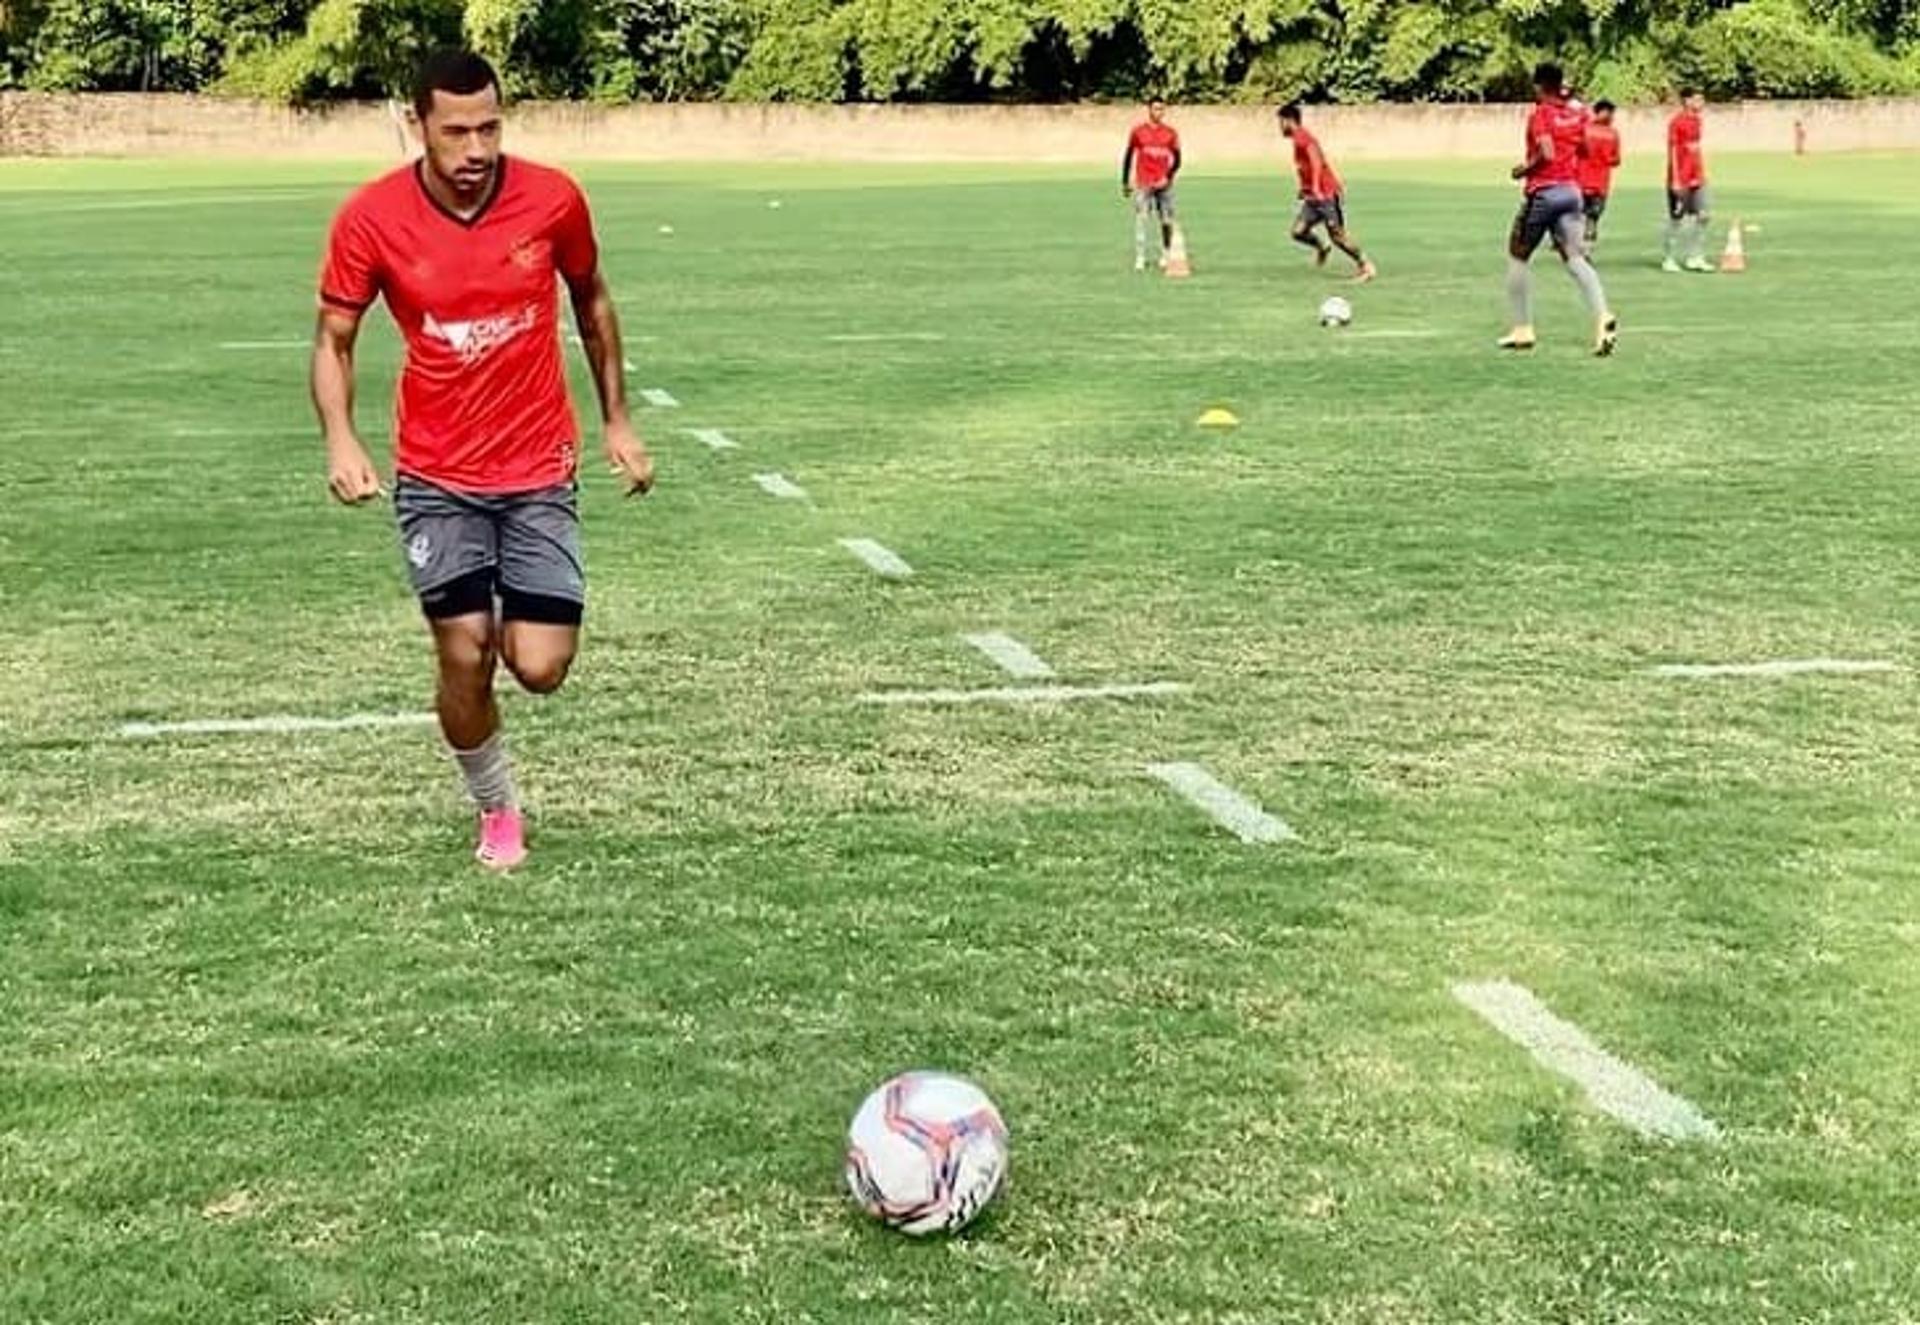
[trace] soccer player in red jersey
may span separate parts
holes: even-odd
[[[1682,107],[1669,121],[1667,189],[1668,212],[1663,271],[1713,272],[1715,268],[1705,255],[1709,205],[1702,141],[1704,97],[1690,87],[1682,91]],[[1686,256],[1683,264],[1675,258],[1684,231]]]
[[[353,421],[354,346],[363,313],[381,297],[406,340],[406,359],[397,390],[394,504],[405,557],[436,647],[438,722],[479,812],[478,860],[492,868],[508,869],[525,858],[524,828],[493,694],[497,659],[533,694],[557,690],[575,657],[584,598],[575,481],[579,432],[568,395],[559,338],[556,280],[567,287],[600,400],[607,457],[633,495],[650,489],[654,465],[627,416],[620,331],[584,195],[567,175],[500,152],[502,121],[498,78],[486,61],[468,52],[443,52],[426,61],[414,92],[414,112],[424,157],[359,189],[335,218],[321,278],[310,386],[327,444],[330,489],[339,502],[356,505],[378,496],[383,486]]]
[[[1356,263],[1356,282],[1370,281],[1377,275],[1376,269],[1345,229],[1343,185],[1327,159],[1316,137],[1304,127],[1302,109],[1297,103],[1287,103],[1276,112],[1282,134],[1291,142],[1299,187],[1300,209],[1291,231],[1291,239],[1314,250],[1317,265],[1324,265],[1330,253],[1329,243],[1322,242],[1314,232],[1324,224],[1331,247],[1337,247]]]
[[[1595,102],[1582,152],[1578,182],[1582,191],[1585,219],[1585,241],[1590,253],[1597,244],[1599,225],[1606,209],[1613,172],[1622,161],[1619,133],[1614,126],[1615,105],[1605,99]]]
[[[1162,244],[1162,266],[1172,245],[1176,220],[1174,181],[1182,163],[1179,135],[1165,120],[1166,102],[1156,97],[1147,104],[1148,118],[1131,130],[1121,164],[1121,194],[1132,199],[1135,216],[1135,271],[1146,270],[1149,218],[1158,218]]]
[[[1612,354],[1617,344],[1618,320],[1610,310],[1601,283],[1584,250],[1584,208],[1578,181],[1581,148],[1587,133],[1590,112],[1570,99],[1560,65],[1548,62],[1538,65],[1534,73],[1537,100],[1526,127],[1526,158],[1510,173],[1523,183],[1524,201],[1510,231],[1507,288],[1513,315],[1513,330],[1498,343],[1503,350],[1530,351],[1537,345],[1532,316],[1531,259],[1542,241],[1550,236],[1595,322],[1594,354],[1604,357]]]

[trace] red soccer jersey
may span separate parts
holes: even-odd
[[[1705,187],[1706,178],[1702,148],[1702,118],[1698,113],[1683,109],[1670,120],[1668,131],[1668,187],[1677,191]]]
[[[1299,183],[1300,197],[1312,201],[1328,201],[1341,196],[1342,185],[1315,138],[1304,126],[1293,128],[1292,141],[1295,168]]]
[[[406,356],[394,406],[398,471],[459,491],[490,493],[525,491],[569,481],[575,472],[578,428],[567,389],[558,331],[556,273],[572,284],[589,280],[597,270],[598,252],[587,204],[576,183],[559,171],[502,155],[492,198],[466,221],[441,208],[427,191],[417,163],[387,174],[354,193],[335,218],[319,286],[322,305],[357,313],[382,296],[406,341]]]
[[[1136,126],[1130,135],[1129,149],[1133,162],[1133,185],[1136,189],[1155,190],[1164,188],[1171,182],[1175,161],[1179,152],[1179,138],[1177,132],[1165,123],[1157,124],[1147,121]]]
[[[1529,194],[1558,186],[1577,185],[1580,165],[1580,152],[1591,116],[1585,107],[1560,97],[1542,99],[1536,104],[1527,122],[1526,152],[1531,159],[1535,143],[1544,138],[1552,139],[1553,157],[1525,178],[1524,191]]]
[[[1617,130],[1611,126],[1595,122],[1588,126],[1581,161],[1578,181],[1583,194],[1605,196],[1610,192],[1611,175],[1621,162],[1620,139]]]

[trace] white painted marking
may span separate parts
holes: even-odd
[[[706,446],[716,451],[737,449],[737,444],[722,430],[710,428],[688,429],[689,434]]]
[[[759,473],[752,476],[754,481],[763,491],[774,497],[789,500],[807,500],[807,495],[804,490],[779,473]]]
[[[643,388],[640,393],[641,397],[648,405],[658,408],[675,408],[679,406],[679,401],[668,391],[658,388]]]
[[[311,190],[293,190],[273,192],[255,192],[197,193],[161,198],[79,202],[56,201],[49,205],[38,205],[39,194],[14,195],[28,201],[0,206],[0,218],[23,214],[74,213],[226,206],[240,202],[302,201],[327,195]],[[59,198],[67,191],[47,190]]]
[[[1872,660],[1806,659],[1802,660],[1775,660],[1745,663],[1705,664],[1668,664],[1649,668],[1650,674],[1665,677],[1705,678],[1709,677],[1752,676],[1772,677],[1811,674],[1833,674],[1846,675],[1895,672],[1899,670],[1898,665],[1888,661]]]
[[[130,722],[121,726],[118,733],[124,738],[139,739],[169,735],[226,734],[281,734],[316,731],[333,731],[375,728],[425,726],[435,724],[436,716],[430,713],[407,713],[403,714],[360,714],[331,719],[279,716],[245,719],[210,719],[173,722]]]
[[[924,343],[941,342],[947,340],[946,333],[930,332],[897,332],[893,333],[852,333],[830,334],[823,338],[829,342],[844,343],[874,343],[917,342]]]
[[[312,342],[304,340],[261,340],[259,341],[229,341],[220,343],[219,348],[228,351],[290,350],[311,348]]]
[[[1437,338],[1441,333],[1434,329],[1386,328],[1345,329],[1341,334],[1346,339],[1414,339]]]
[[[911,577],[913,573],[911,566],[889,549],[874,540],[863,538],[845,538],[838,541],[841,545],[877,573],[887,578],[900,579]]]
[[[191,426],[177,426],[171,430],[171,435],[180,438],[254,437],[261,438],[304,437],[310,438],[316,436],[317,424],[296,428],[255,428],[213,425],[199,427]]]
[[[1240,793],[1220,782],[1202,766],[1192,763],[1176,762],[1148,764],[1146,771],[1209,815],[1245,843],[1267,843],[1293,840],[1297,836],[1286,823],[1269,814]]]
[[[962,634],[964,640],[985,655],[1013,677],[1024,679],[1042,679],[1054,676],[1054,670],[1021,642],[1006,634],[997,632]]]
[[[623,366],[625,372],[632,373],[638,371],[638,367],[634,361],[629,358],[623,360]]]
[[[1504,981],[1453,984],[1453,996],[1531,1054],[1542,1065],[1579,1085],[1594,1105],[1641,1134],[1675,1140],[1712,1140],[1719,1136],[1719,1128],[1686,1100],[1670,1093],[1635,1068],[1608,1053],[1576,1026],[1554,1015],[1526,988]]]
[[[989,703],[1020,704],[1048,704],[1101,699],[1120,699],[1165,696],[1184,693],[1189,687],[1175,682],[1145,683],[1084,686],[1046,685],[982,689],[870,692],[857,696],[858,702],[886,706],[928,705],[933,706]]]

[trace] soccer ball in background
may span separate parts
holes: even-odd
[[[845,1173],[850,1192],[865,1210],[890,1226],[914,1236],[961,1230],[993,1200],[1004,1184],[1009,1166],[1008,1130],[992,1100],[974,1083],[946,1073],[915,1071],[890,1079],[866,1098],[850,1125]]]
[[[1353,318],[1353,310],[1351,305],[1344,297],[1333,296],[1326,299],[1319,308],[1319,322],[1324,327],[1335,328],[1349,325]]]

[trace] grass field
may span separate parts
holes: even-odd
[[[643,385],[682,401],[639,413],[662,464],[657,494],[622,505],[596,462],[584,483],[592,595],[586,654],[562,695],[508,706],[536,859],[508,881],[478,874],[452,769],[423,729],[122,740],[123,722],[422,710],[430,669],[386,512],[330,507],[303,390],[312,280],[330,209],[372,166],[0,165],[0,1093],[0,1321],[1898,1322],[1920,1320],[1920,774],[1914,674],[1673,681],[1646,672],[1664,662],[1916,658],[1920,177],[1911,159],[1720,160],[1718,205],[1760,223],[1745,277],[1658,274],[1658,201],[1644,163],[1616,199],[1600,261],[1626,329],[1618,359],[1592,362],[1571,283],[1541,264],[1539,354],[1499,359],[1501,247],[1513,200],[1496,164],[1352,168],[1350,216],[1383,267],[1348,334],[1322,332],[1312,311],[1337,286],[1282,240],[1288,190],[1273,172],[1190,177],[1182,189],[1199,275],[1184,285],[1128,272],[1128,223],[1107,171],[595,169],[585,173]],[[1010,1198],[964,1238],[913,1244],[866,1222],[839,1189],[841,1131],[870,1085],[913,1064],[966,1071],[998,1097],[1016,1137]],[[1720,1139],[1673,1144],[1634,1134],[1453,999],[1455,981],[1511,979],[1717,1123]],[[863,691],[1009,684],[959,633],[1007,630],[1076,684],[1184,681],[1183,696],[1046,707],[873,708]],[[1193,760],[1290,823],[1297,843],[1244,846],[1142,770]],[[380,438],[398,347],[381,314],[364,355],[361,421]],[[836,545],[875,537],[917,570],[888,584]],[[750,477],[779,471],[813,500],[774,501]],[[1191,426],[1214,403],[1244,420],[1227,436]],[[683,430],[721,427],[741,449],[711,452]]]

